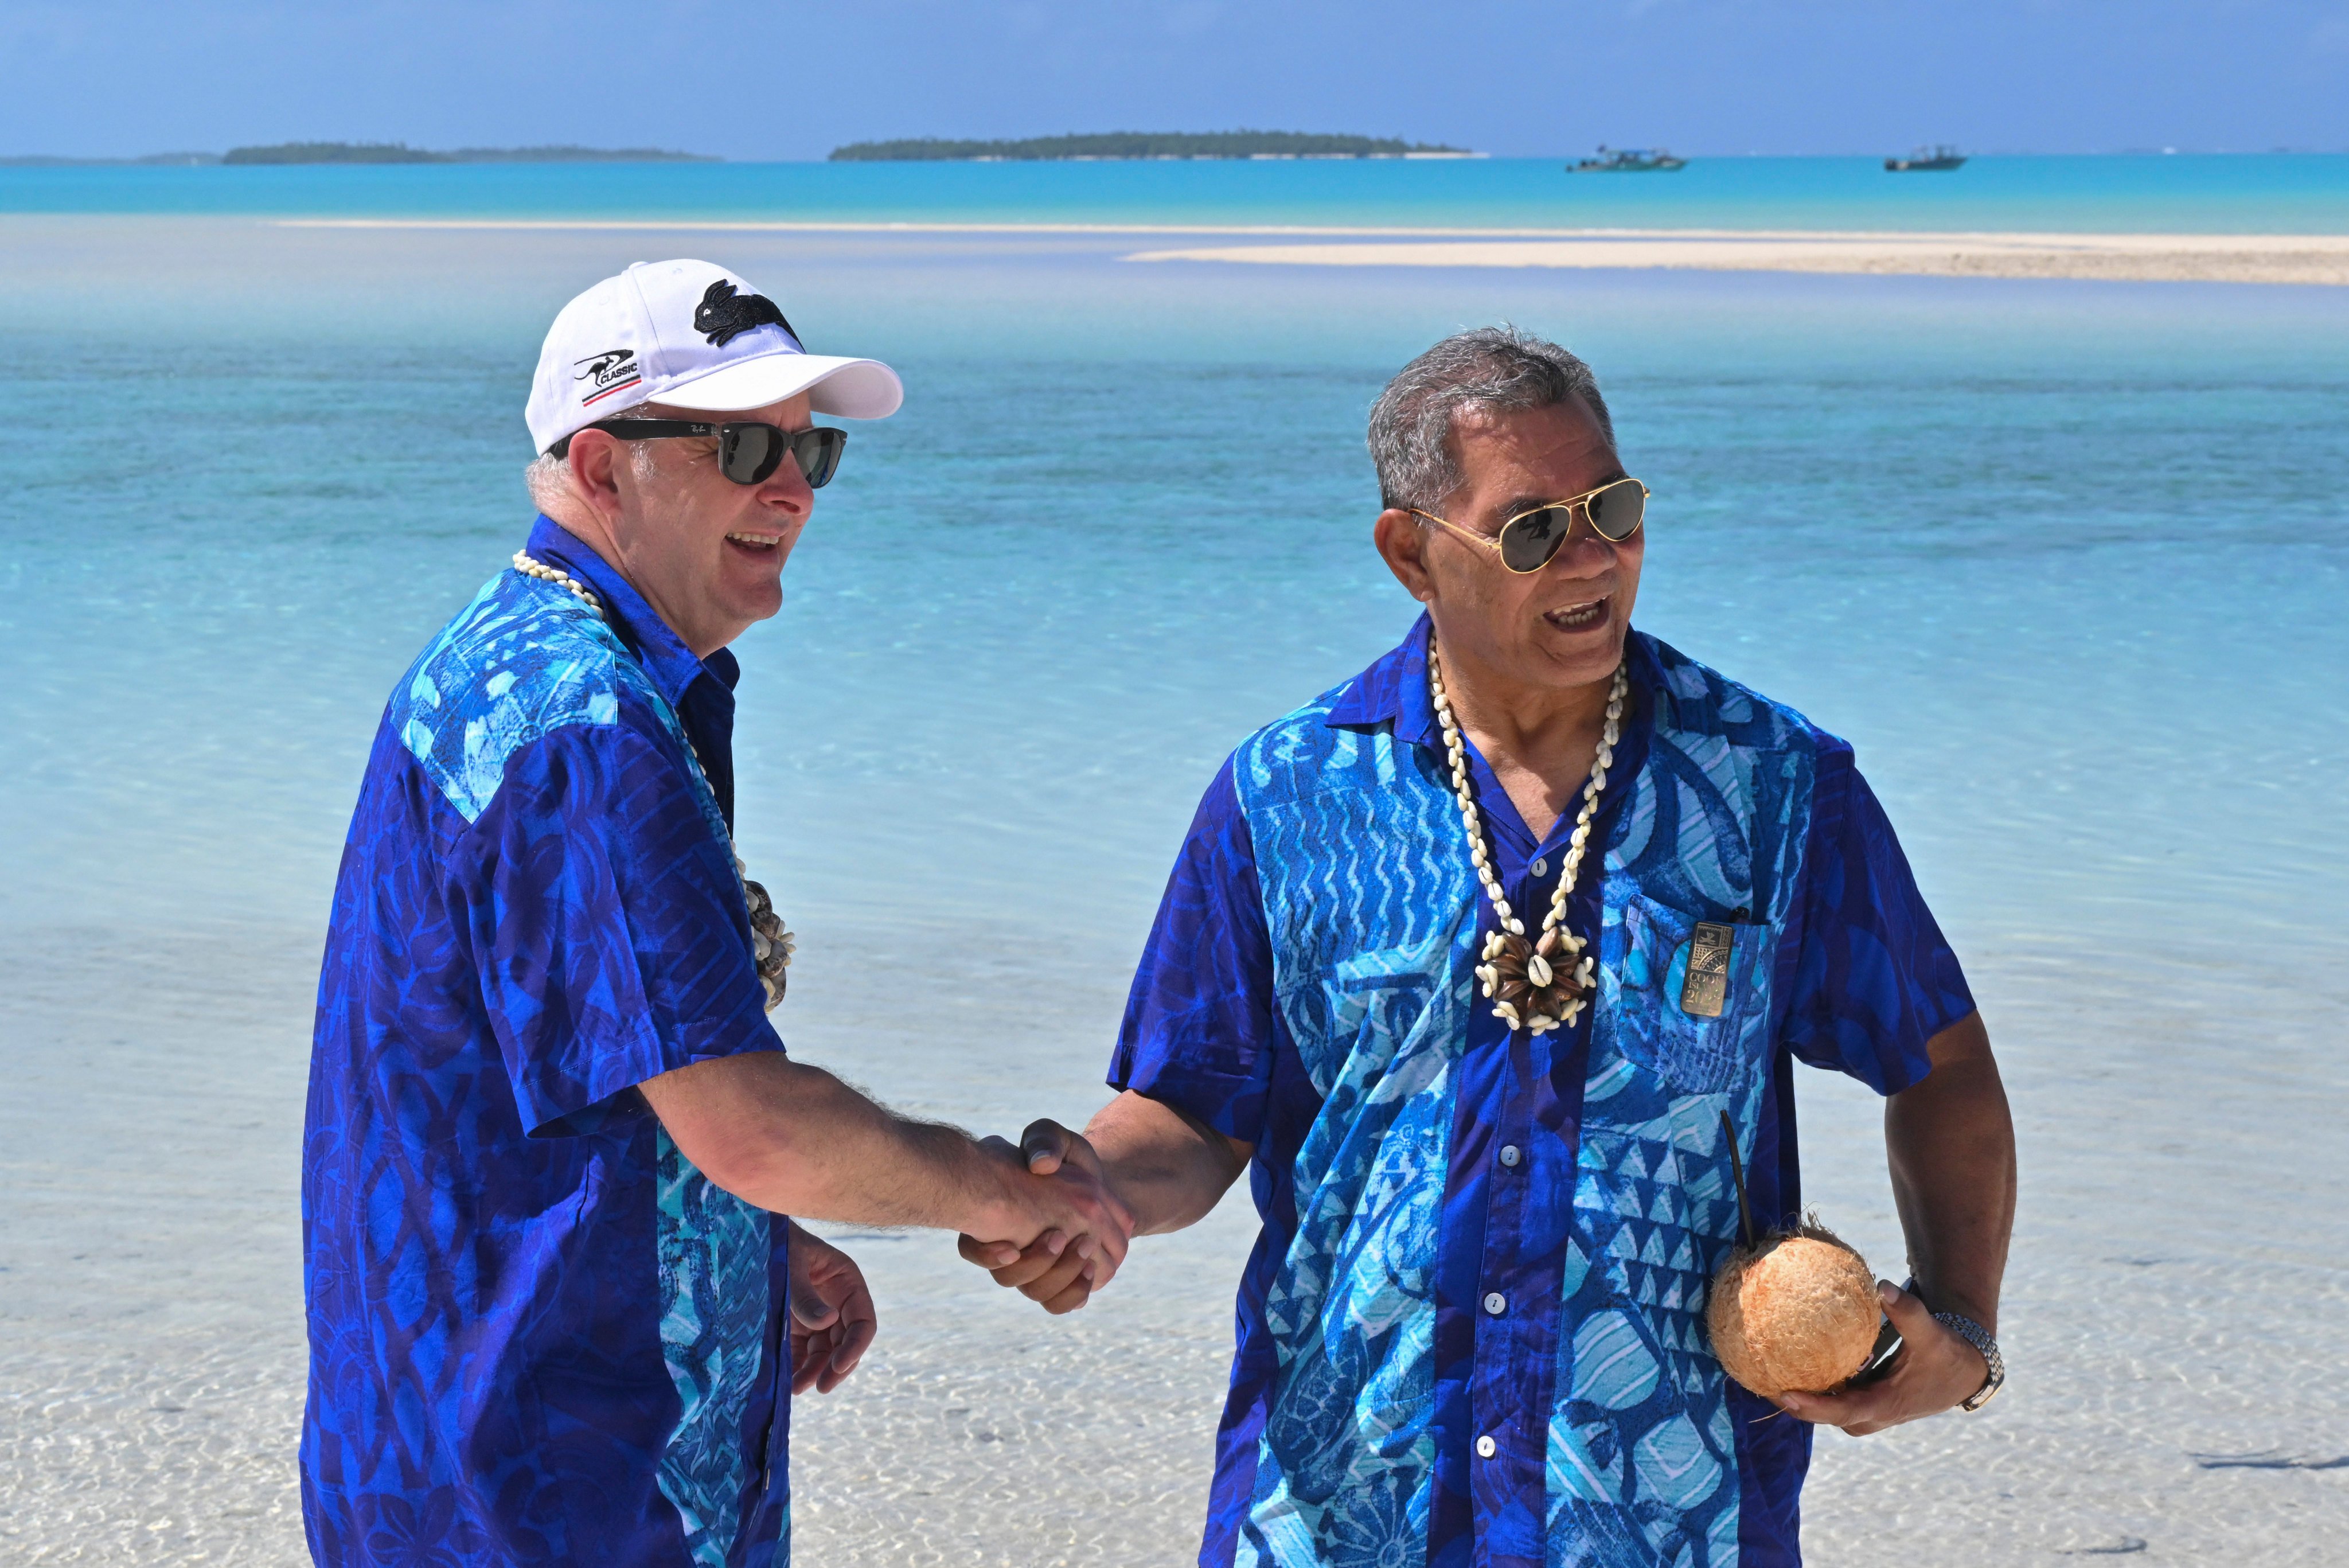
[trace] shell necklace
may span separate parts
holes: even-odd
[[[764,1008],[771,1012],[782,1000],[786,990],[786,970],[796,950],[796,940],[774,910],[770,896],[761,884],[748,877],[746,865],[737,853],[733,861],[744,892],[750,920],[753,954],[765,998]],[[599,599],[588,587],[564,573],[535,559],[525,551],[517,551],[512,561],[517,573],[565,588],[600,619],[606,618]],[[688,738],[687,751],[706,787],[709,787],[706,770]]]
[[[1565,920],[1616,742],[1628,688],[1627,669],[1619,663],[1612,680],[1602,732],[1561,872],[1538,938],[1529,940],[1499,885],[1486,845],[1481,817],[1469,787],[1464,740],[1445,691],[1435,645],[1431,638],[1428,662],[1431,694],[1447,753],[1452,784],[1471,846],[1471,857],[1484,891],[1495,909],[1499,927],[1487,938],[1475,974],[1495,1016],[1513,1028],[1537,1034],[1573,1023],[1595,990],[1594,960]]]

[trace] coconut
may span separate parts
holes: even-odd
[[[1725,1370],[1741,1385],[1761,1397],[1833,1391],[1866,1366],[1878,1338],[1881,1314],[1873,1274],[1856,1251],[1823,1227],[1808,1221],[1792,1230],[1765,1236],[1756,1245],[1737,1247],[1717,1274],[1710,1289],[1705,1319],[1713,1349]]]

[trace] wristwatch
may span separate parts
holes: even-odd
[[[1961,1336],[1982,1355],[1987,1366],[1987,1376],[1982,1386],[1956,1407],[1968,1412],[1978,1411],[2001,1390],[2004,1378],[2003,1362],[1994,1337],[1978,1323],[1956,1312],[1930,1312],[1933,1318]],[[1917,1295],[1917,1282],[1912,1273],[1900,1287],[1904,1294]]]
[[[2002,1386],[2004,1375],[2002,1358],[1994,1337],[1972,1319],[1953,1312],[1934,1312],[1931,1316],[1965,1340],[1982,1355],[1987,1365],[1988,1374],[1983,1385],[1971,1396],[1959,1404],[1958,1408],[1969,1412],[1978,1411],[1997,1394]]]

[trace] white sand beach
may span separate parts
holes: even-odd
[[[2349,285],[2349,235],[2120,234],[1593,231],[1539,238],[1420,238],[1146,250],[1125,258],[1136,262],[1197,261],[1287,265],[1537,268],[1647,268],[2137,281]]]

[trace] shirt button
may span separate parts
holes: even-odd
[[[1515,1168],[1520,1162],[1522,1157],[1519,1147],[1514,1145],[1505,1145],[1499,1151],[1499,1160],[1504,1167]]]
[[[1536,877],[1539,877],[1547,874],[1547,863],[1546,858],[1537,858],[1532,864],[1530,867],[1531,874]]]
[[[1489,1293],[1484,1298],[1483,1306],[1489,1314],[1498,1316],[1506,1311],[1507,1303],[1506,1296],[1498,1292]]]
[[[1478,1438],[1475,1443],[1475,1451],[1480,1458],[1492,1459],[1496,1453],[1497,1446],[1494,1438],[1488,1434]]]

